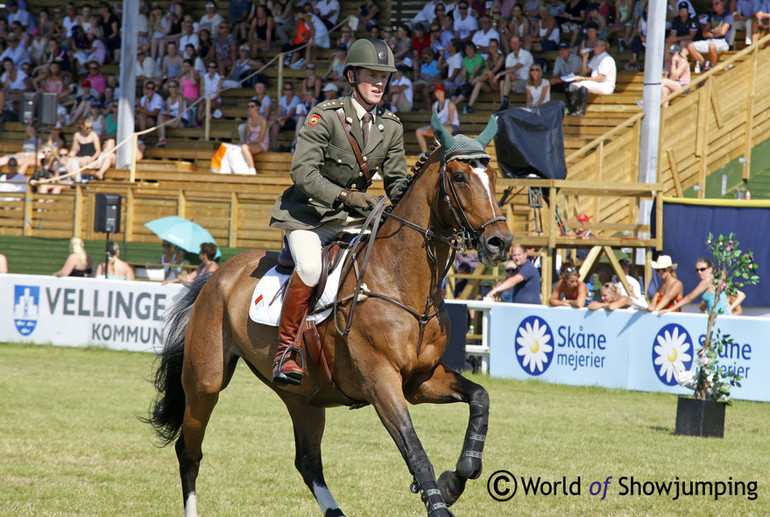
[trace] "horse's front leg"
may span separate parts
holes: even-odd
[[[400,374],[394,371],[387,371],[366,378],[377,379],[376,383],[372,386],[370,400],[379,417],[399,449],[415,481],[412,489],[419,492],[428,512],[428,517],[454,517],[448,509],[437,483],[431,463],[416,433],[407,407],[402,388],[402,380]]]
[[[439,364],[429,377],[418,378],[407,385],[406,396],[410,403],[439,403],[464,402],[469,403],[470,413],[469,421],[461,453],[457,463],[456,471],[446,471],[439,477],[438,486],[446,503],[451,506],[463,493],[467,479],[475,479],[480,476],[482,469],[482,453],[487,432],[489,411],[489,396],[484,388],[453,371],[443,364]]]

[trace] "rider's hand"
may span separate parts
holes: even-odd
[[[353,191],[345,189],[338,194],[338,199],[346,206],[363,210],[370,210],[377,204],[378,198],[365,192]]]

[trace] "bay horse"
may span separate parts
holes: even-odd
[[[364,279],[343,275],[338,300],[360,289],[363,279],[371,296],[357,303],[355,313],[344,331],[347,313],[337,311],[317,327],[326,361],[332,366],[333,379],[330,383],[316,363],[307,360],[305,380],[300,387],[271,385],[272,362],[276,352],[277,328],[257,324],[248,318],[248,307],[256,282],[277,263],[276,254],[255,250],[244,251],[226,262],[214,273],[196,280],[185,295],[169,310],[164,341],[154,382],[159,393],[147,418],[166,445],[174,441],[181,479],[185,517],[197,517],[196,480],[202,456],[202,439],[219,394],[228,385],[239,359],[243,359],[255,375],[274,390],[288,408],[293,424],[295,439],[295,465],[326,517],[344,516],[327,487],[323,475],[320,446],[325,424],[325,407],[371,403],[401,453],[413,478],[411,491],[420,493],[429,517],[452,517],[449,507],[461,496],[467,480],[480,477],[490,400],[485,389],[452,370],[440,361],[447,345],[450,323],[441,292],[442,281],[459,242],[475,247],[482,262],[493,266],[506,258],[513,237],[495,199],[496,172],[489,165],[484,149],[496,132],[495,116],[475,141],[462,135],[452,136],[439,124],[433,128],[441,145],[414,167],[415,174],[400,200],[374,235]],[[407,404],[466,402],[471,413],[456,470],[444,472],[438,480],[412,424]]]

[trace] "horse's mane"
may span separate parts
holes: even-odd
[[[406,180],[401,189],[398,199],[392,200],[394,209],[409,191],[417,178],[424,172],[428,163],[433,155],[435,150],[439,147],[439,144],[434,142],[431,146],[426,154],[421,155],[411,170],[412,174],[406,176]]]

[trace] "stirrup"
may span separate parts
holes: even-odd
[[[290,352],[296,352],[299,362],[295,357],[295,361],[304,372],[305,366],[305,358],[303,348],[292,345],[285,349],[274,365],[272,383],[279,385],[300,385],[304,377],[304,373],[290,372],[282,372],[281,369],[287,357]]]

